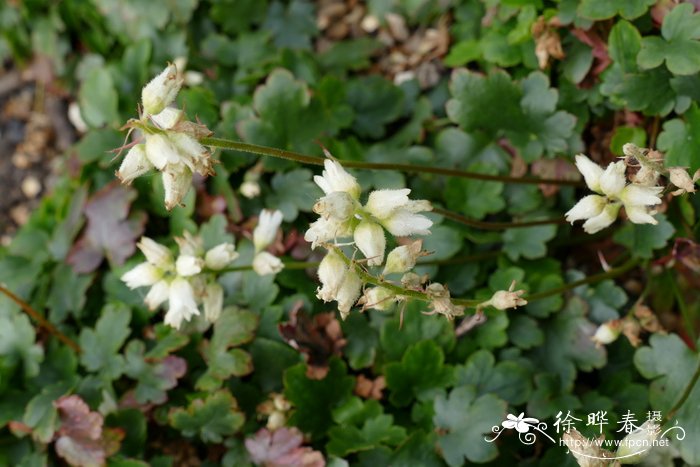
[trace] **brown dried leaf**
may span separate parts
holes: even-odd
[[[345,346],[346,341],[343,337],[340,324],[333,313],[323,313],[317,314],[312,317],[302,311],[300,304],[290,314],[290,321],[279,325],[279,332],[286,342],[295,349],[302,353],[307,364],[307,376],[311,379],[323,379],[328,371],[328,362],[331,356],[340,354],[341,349]]]
[[[289,428],[283,427],[271,432],[264,428],[260,430],[253,437],[245,439],[245,446],[255,464],[267,467],[325,467],[325,461],[321,453],[310,448],[302,446],[303,436],[296,427]]]
[[[592,48],[592,54],[596,63],[592,70],[593,76],[597,76],[609,66],[612,61],[609,56],[607,48],[607,43],[600,37],[596,31],[592,29],[588,30],[584,30],[577,28],[573,28],[570,32],[580,41]]]
[[[665,329],[661,325],[658,318],[651,309],[646,305],[639,303],[634,308],[634,314],[642,328],[647,331],[653,333],[666,333]]]
[[[145,214],[141,213],[128,217],[131,202],[136,198],[136,191],[113,182],[94,194],[85,206],[84,211],[88,220],[86,228],[82,236],[73,246],[67,260],[77,273],[89,273],[95,271],[105,257],[113,264],[120,265],[134,253],[136,240],[142,234],[145,221]]]
[[[357,378],[354,393],[360,397],[367,399],[381,400],[383,395],[382,393],[386,386],[386,382],[384,376],[380,376],[373,380],[368,378],[361,374]]]

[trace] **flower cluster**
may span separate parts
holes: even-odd
[[[394,248],[388,255],[385,262],[386,241],[385,230],[397,237],[428,234],[433,222],[419,212],[432,210],[430,203],[424,200],[412,200],[408,198],[411,189],[378,190],[371,192],[364,206],[360,201],[361,188],[356,179],[334,160],[328,159],[324,163],[324,170],[321,176],[314,177],[314,181],[324,191],[324,196],[317,201],[312,209],[321,217],[311,224],[305,235],[305,239],[312,243],[312,248],[343,238],[353,238],[354,244],[364,256],[367,267],[384,265],[383,274],[405,273],[416,264],[417,257],[421,255],[421,241]],[[322,285],[316,295],[325,302],[336,300],[342,317],[346,317],[350,309],[358,300],[363,285],[363,281],[354,264],[336,247],[329,247],[328,253],[321,262],[318,273]],[[392,303],[403,298],[383,287],[367,288],[359,302],[364,308],[385,309]]]
[[[258,224],[253,232],[253,241],[255,250],[255,254],[252,265],[254,271],[260,275],[276,274],[282,270],[284,266],[282,262],[279,258],[264,250],[274,242],[278,230],[283,218],[283,214],[278,210],[274,211],[264,210],[260,214]]]
[[[660,193],[664,190],[659,186],[655,186],[656,180],[652,173],[653,184],[627,183],[625,161],[611,162],[605,170],[582,154],[576,156],[576,166],[582,174],[588,187],[598,194],[585,196],[570,210],[566,214],[566,220],[572,223],[577,220],[586,220],[583,225],[584,231],[590,234],[596,233],[612,224],[617,218],[620,208],[624,206],[627,216],[633,223],[642,224],[657,224],[650,207],[661,203]]]
[[[199,139],[212,133],[203,125],[185,120],[184,111],[171,107],[183,83],[183,79],[174,64],[169,64],[167,68],[146,85],[142,91],[142,112],[139,120],[130,120],[124,127],[141,131],[143,138],[129,149],[116,175],[124,183],[129,184],[136,178],[145,174],[155,168],[161,172],[165,193],[165,207],[169,210],[178,205],[189,190],[194,172],[206,177],[213,173],[211,152],[199,143]]]
[[[165,323],[179,329],[183,321],[188,321],[194,316],[200,314],[197,304],[202,304],[205,318],[212,323],[220,316],[223,305],[223,289],[216,279],[216,275],[239,256],[232,243],[222,243],[206,251],[203,248],[201,239],[185,232],[184,237],[176,238],[179,248],[179,255],[175,258],[170,249],[147,237],[142,237],[137,245],[147,260],[124,274],[121,278],[129,288],[151,287],[144,300],[150,310],[154,310],[168,300],[168,310],[165,316]]]

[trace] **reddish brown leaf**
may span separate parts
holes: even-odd
[[[567,160],[561,159],[541,159],[532,163],[531,170],[534,175],[543,178],[551,178],[567,180],[580,180],[581,176],[574,164]],[[552,196],[559,191],[559,187],[554,185],[539,185],[540,190],[542,191],[543,195],[547,197]]]
[[[264,428],[258,431],[255,436],[245,440],[245,445],[254,463],[268,467],[325,467],[325,461],[321,453],[310,448],[302,446],[303,437],[298,429],[282,427],[272,432]]]
[[[134,253],[136,240],[142,234],[145,221],[145,216],[142,212],[128,217],[130,205],[137,195],[135,191],[114,182],[93,195],[86,205],[84,211],[88,221],[82,237],[74,244],[68,257],[68,263],[72,265],[74,270],[79,273],[87,273],[95,271],[105,257],[113,264],[120,265]]]
[[[314,379],[323,379],[328,371],[328,361],[331,356],[340,355],[340,351],[345,345],[347,340],[343,339],[340,324],[335,317],[335,313],[321,313],[310,317],[297,306],[290,314],[290,321],[279,325],[279,332],[288,344],[302,353],[307,364],[307,377]]]

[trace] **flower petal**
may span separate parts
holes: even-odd
[[[576,162],[575,162],[578,169],[583,176],[588,187],[593,191],[600,192],[600,178],[603,174],[603,170],[599,165],[592,161],[587,156],[580,154],[575,157]]]

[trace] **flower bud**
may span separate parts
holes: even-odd
[[[343,222],[353,216],[356,206],[355,201],[349,193],[339,191],[337,192],[333,192],[319,199],[313,207],[313,211],[324,218],[333,218]]]
[[[151,116],[151,120],[160,128],[164,130],[169,130],[176,126],[184,117],[184,113],[182,110],[170,107],[165,107],[160,113]]]
[[[256,252],[260,252],[274,242],[278,230],[283,219],[283,215],[281,211],[277,210],[273,211],[263,209],[261,212],[258,220],[258,224],[253,232],[253,240]]]
[[[385,275],[393,273],[403,273],[408,271],[415,266],[417,259],[421,252],[422,246],[422,240],[418,240],[406,245],[400,246],[392,250],[387,256],[385,267],[383,273]]]
[[[348,268],[347,266],[335,249],[330,249],[319,265],[318,272],[318,276],[322,286],[317,292],[317,297],[325,302],[334,300],[341,285]]]
[[[357,300],[360,294],[362,285],[362,281],[356,272],[349,269],[345,275],[336,297],[338,304],[338,309],[343,320],[348,316],[350,310]]]
[[[221,270],[227,266],[236,259],[239,255],[235,250],[234,244],[229,243],[222,243],[207,251],[205,258],[205,263],[207,268],[213,270]]]
[[[619,337],[621,330],[621,320],[611,320],[599,326],[594,334],[591,339],[595,342],[596,346],[599,347],[603,345],[609,344],[613,342]]]
[[[180,203],[189,190],[192,182],[192,172],[188,168],[183,166],[179,169],[171,169],[162,173],[165,196],[164,202],[167,210],[171,210],[176,206],[180,205]]]
[[[125,274],[121,276],[121,280],[131,289],[147,286],[151,286],[160,280],[162,276],[162,271],[155,266],[147,262],[145,262],[136,266]]]
[[[646,421],[645,423],[627,435],[620,443],[615,456],[618,460],[620,464],[634,464],[638,463],[649,454],[650,450],[660,433],[660,426],[650,421]]]
[[[169,325],[177,329],[179,329],[183,320],[188,322],[193,315],[200,315],[195,301],[193,288],[187,279],[178,277],[172,281],[169,291],[169,307],[164,319],[165,324]]]
[[[693,180],[685,169],[680,167],[670,167],[669,170],[669,177],[672,184],[681,189],[673,193],[683,194],[684,192],[693,193],[695,192],[695,184]]]
[[[178,74],[177,67],[173,64],[169,64],[162,72],[148,83],[142,90],[142,104],[146,113],[153,115],[159,113],[174,101],[182,85],[183,80]]]
[[[172,254],[169,248],[156,242],[150,238],[143,236],[137,244],[137,246],[143,253],[149,263],[159,268],[166,269],[172,264]]]
[[[146,155],[145,144],[137,144],[130,149],[124,158],[116,175],[120,179],[122,183],[129,184],[135,179],[151,170],[154,166],[149,160]]]
[[[203,252],[203,248],[202,239],[198,236],[193,236],[189,231],[184,231],[182,237],[175,237],[175,240],[178,245],[181,255],[202,256]]]
[[[241,185],[239,189],[240,193],[246,198],[251,199],[256,197],[260,195],[261,191],[260,184],[256,181],[244,181]]]
[[[202,299],[204,313],[206,320],[213,323],[219,318],[223,307],[224,291],[220,284],[214,281],[207,283]]]
[[[383,228],[378,224],[368,221],[361,221],[354,230],[354,239],[357,246],[367,259],[367,265],[372,266],[382,265],[384,257],[384,253],[386,245],[386,241]]]
[[[181,254],[176,261],[176,269],[178,276],[185,277],[192,276],[200,273],[205,262],[200,258],[194,256]]]
[[[171,133],[170,138],[179,154],[180,159],[191,171],[196,172],[203,176],[207,176],[213,174],[211,155],[207,149],[194,138],[184,133]]]
[[[259,275],[267,275],[279,273],[284,267],[282,261],[277,257],[265,251],[263,251],[256,254],[252,262],[253,270]]]
[[[358,301],[358,305],[362,305],[362,310],[369,309],[374,309],[382,311],[387,309],[396,301],[396,297],[395,293],[383,287],[374,287],[366,289]]]
[[[343,168],[338,162],[330,159],[325,159],[324,164],[325,170],[322,172],[322,176],[314,176],[314,182],[327,194],[340,191],[347,192],[354,199],[358,199],[361,192],[361,189],[355,178],[346,171]]]
[[[147,134],[146,137],[145,150],[148,160],[159,170],[163,170],[169,164],[175,165],[180,163],[181,158],[177,148],[174,144],[173,141],[164,134],[157,133],[155,134]]]
[[[520,298],[525,292],[525,290],[512,291],[515,283],[515,280],[508,291],[496,291],[488,303],[495,308],[501,310],[505,310],[510,308],[514,308],[528,304],[525,299]]]

